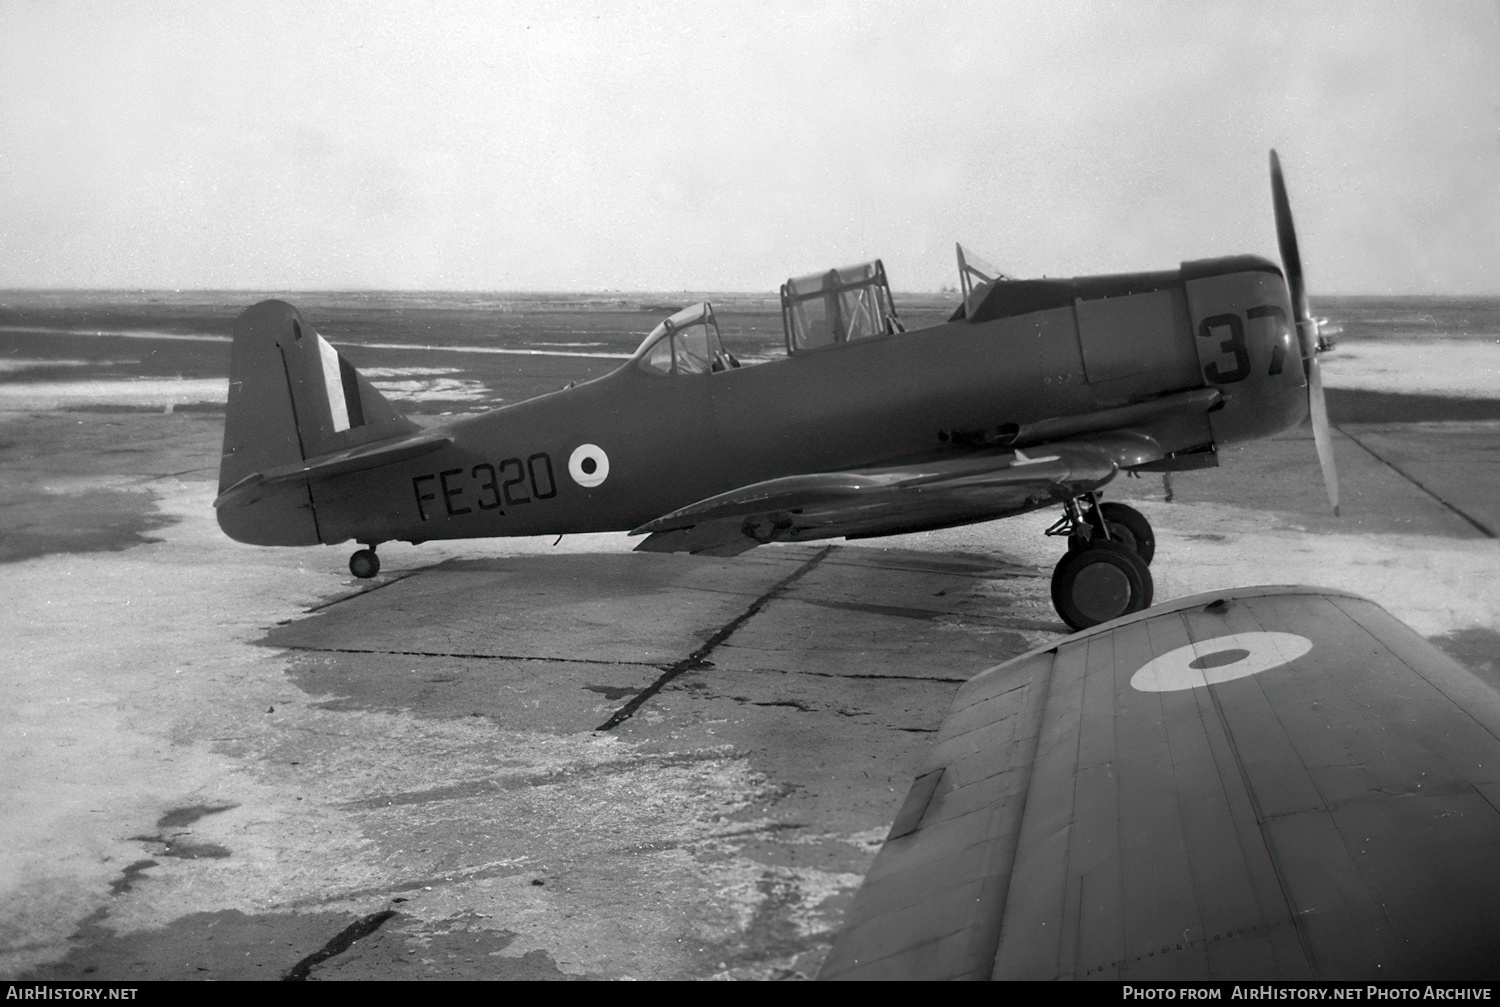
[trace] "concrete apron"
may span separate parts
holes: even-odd
[[[12,795],[35,812],[9,820],[7,840],[31,852],[10,862],[8,884],[25,908],[6,940],[8,974],[39,978],[351,978],[780,977],[814,972],[960,681],[1063,629],[1047,604],[1045,576],[1002,557],[843,547],[772,547],[732,560],[623,552],[631,543],[611,539],[603,553],[525,555],[414,566],[433,551],[394,552],[383,577],[333,593],[328,553],[227,547],[204,517],[203,484],[154,483],[163,509],[182,518],[159,542],[117,554],[50,557],[9,567],[49,661],[33,651],[19,669],[21,738],[8,755],[33,773]],[[265,634],[277,606],[333,596]]]

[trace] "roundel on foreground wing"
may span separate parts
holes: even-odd
[[[588,488],[595,487],[603,483],[609,475],[609,458],[603,449],[596,445],[587,443],[579,446],[571,453],[568,463],[569,474],[573,480],[581,486]]]
[[[1155,658],[1135,672],[1130,681],[1132,688],[1144,692],[1171,692],[1218,684],[1253,675],[1284,665],[1309,652],[1313,645],[1307,638],[1295,634],[1280,632],[1249,632],[1214,638],[1174,649]]]

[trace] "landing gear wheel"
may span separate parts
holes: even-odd
[[[1133,549],[1148,566],[1154,555],[1154,532],[1147,518],[1137,510],[1127,505],[1112,501],[1099,504],[1099,509],[1104,519],[1110,523],[1111,534],[1116,535],[1115,528],[1122,526],[1129,532],[1130,538],[1118,536],[1128,544],[1133,544]]]
[[[349,570],[356,578],[367,579],[372,578],[377,575],[380,569],[380,561],[374,549],[361,549],[352,555],[349,562]]]
[[[1136,539],[1130,528],[1126,525],[1117,521],[1109,521],[1109,528],[1110,538],[1106,540],[1101,537],[1087,538],[1077,534],[1070,535],[1068,539],[1068,549],[1071,554],[1092,546],[1109,542],[1119,544],[1138,552]]]
[[[1069,552],[1076,552],[1100,541],[1113,541],[1125,545],[1137,553],[1148,566],[1154,555],[1154,532],[1148,520],[1134,508],[1114,501],[1099,504],[1099,514],[1108,522],[1109,540],[1101,539],[1095,529],[1093,537],[1088,538],[1076,533],[1069,536],[1068,543]],[[1094,525],[1098,518],[1091,510],[1088,514],[1089,525]]]
[[[1083,629],[1149,607],[1154,587],[1149,569],[1137,553],[1118,542],[1097,541],[1087,547],[1064,555],[1055,568],[1051,588],[1053,601],[1057,612],[1068,625],[1075,629]]]

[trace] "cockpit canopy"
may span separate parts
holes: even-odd
[[[792,353],[880,335],[902,332],[904,328],[896,314],[883,265],[881,260],[791,279],[780,289],[788,351]]]
[[[640,345],[633,357],[640,369],[656,374],[705,374],[737,367],[739,363],[724,350],[711,304],[700,302],[678,311],[656,326]]]
[[[1011,279],[987,262],[971,252],[967,252],[960,243],[956,243],[957,258],[963,301],[961,314],[972,315],[974,310],[984,299],[997,282]]]

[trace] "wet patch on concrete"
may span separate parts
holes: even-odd
[[[487,927],[483,918],[471,914],[430,923],[398,916],[342,954],[309,970],[309,980],[569,980],[589,977],[565,973],[549,952],[537,949],[519,955],[509,950],[518,938],[514,932]]]
[[[162,540],[147,533],[174,524],[176,519],[156,512],[155,498],[150,492],[95,488],[73,492],[51,492],[21,483],[0,485],[0,563],[15,562],[55,553],[80,553],[123,550]]]
[[[292,651],[285,673],[298,688],[316,698],[319,709],[338,712],[409,712],[424,719],[444,720],[480,717],[511,729],[590,730],[611,713],[621,697],[635,696],[659,674],[657,666],[586,664],[480,658],[433,657],[405,654]]]
[[[198,843],[172,838],[137,836],[131,839],[159,847],[153,853],[158,856],[181,859],[223,859],[231,856],[231,851],[222,845],[214,843]]]
[[[143,859],[134,862],[127,866],[122,873],[121,877],[110,883],[110,895],[119,895],[130,891],[146,869],[158,866],[157,860]]]
[[[228,811],[238,807],[238,803],[228,803],[215,805],[192,805],[171,810],[160,817],[157,822],[157,826],[162,829],[183,828],[194,823],[207,816]]]
[[[1500,691],[1500,634],[1493,630],[1482,628],[1472,628],[1432,637],[1430,642],[1468,668],[1490,687]]]
[[[58,414],[0,413],[0,469],[7,476],[0,484],[0,564],[60,553],[116,552],[160,540],[149,533],[176,523],[177,519],[158,512],[154,495],[143,484],[154,477],[195,475],[209,479],[216,470],[222,427],[199,418],[164,416],[145,418],[102,414],[80,417]]]
[[[201,479],[215,479],[223,432],[222,417],[209,414],[184,415],[180,407],[175,414],[125,415],[113,411],[89,413],[0,413],[0,464],[15,481],[41,485],[67,474],[87,473],[90,477],[121,476],[137,478],[196,471]]]
[[[210,842],[194,842],[183,837],[192,835],[190,831],[179,831],[209,815],[220,813],[237,808],[238,804],[231,803],[218,805],[193,805],[170,810],[157,820],[159,834],[152,836],[133,836],[132,840],[159,847],[153,852],[158,856],[182,859],[221,859],[231,857],[231,850],[219,844]],[[142,861],[147,864],[155,866],[155,861]]]
[[[329,911],[300,914],[283,913],[248,915],[237,910],[188,914],[173,921],[165,927],[119,934],[97,914],[84,922],[70,940],[72,946],[62,959],[37,967],[16,978],[25,981],[107,980],[279,980],[360,918],[353,913]]]
[[[615,701],[634,694],[640,690],[629,687],[622,687],[591,685],[586,685],[583,689],[603,695],[606,700]]]

